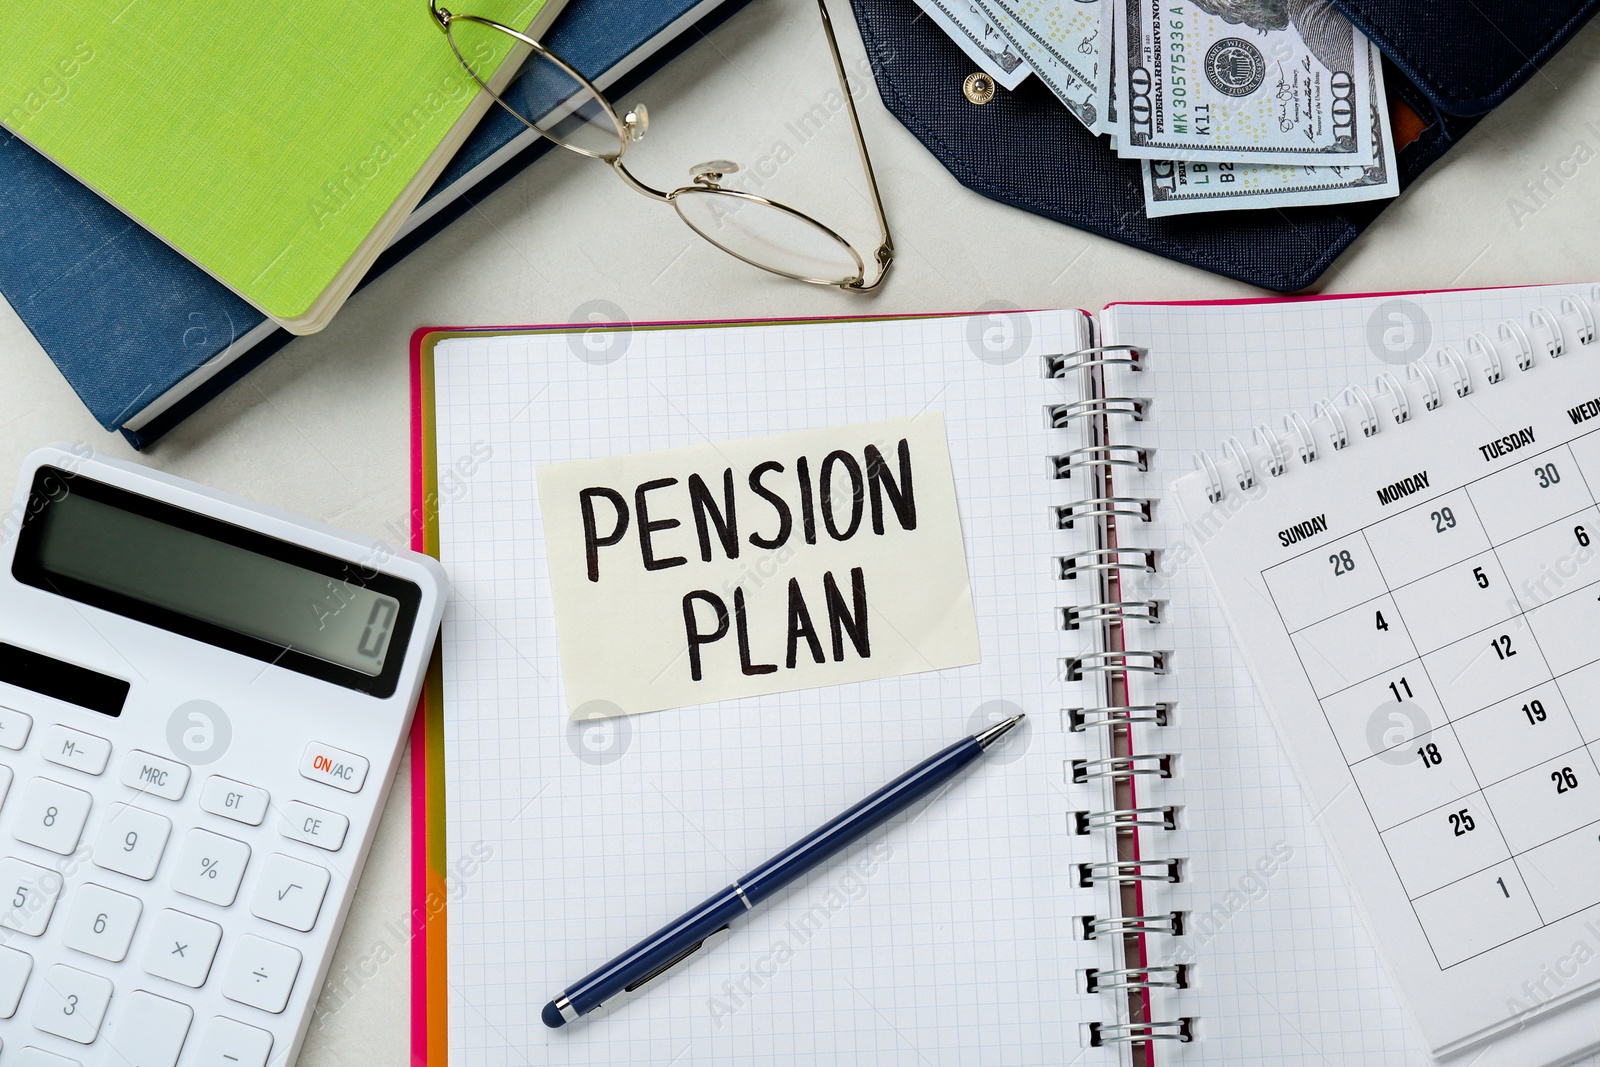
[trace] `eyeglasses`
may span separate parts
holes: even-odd
[[[692,167],[692,183],[672,190],[659,190],[637,178],[622,161],[629,144],[643,138],[649,118],[643,105],[619,114],[593,84],[558,56],[522,32],[481,16],[454,13],[429,0],[429,12],[445,35],[454,54],[479,86],[524,125],[569,151],[608,163],[629,187],[649,198],[669,204],[695,233],[723,251],[751,265],[793,280],[864,294],[878,288],[893,262],[892,239],[832,24],[823,0],[817,2],[881,233],[881,243],[872,257],[877,276],[868,282],[866,259],[840,233],[801,210],[756,194],[721,186],[724,177],[739,170],[738,164],[722,159]],[[516,104],[491,86],[491,71],[512,46],[506,36],[529,51],[515,86]]]

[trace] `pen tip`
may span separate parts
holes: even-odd
[[[987,749],[1018,724],[1025,718],[1025,714],[1020,713],[1012,717],[995,724],[975,735],[976,739],[982,748]]]
[[[542,1010],[541,1017],[545,1025],[553,1029],[561,1028],[565,1024],[565,1020],[555,1002],[550,1002]]]

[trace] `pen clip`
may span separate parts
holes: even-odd
[[[685,960],[705,946],[706,942],[728,930],[729,926],[725,925],[692,945],[679,954],[624,988],[624,993],[631,993],[648,983]]]

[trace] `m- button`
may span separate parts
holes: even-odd
[[[368,760],[358,755],[318,743],[311,743],[305,749],[300,766],[300,772],[303,777],[330,785],[351,793],[360,792],[369,768]]]

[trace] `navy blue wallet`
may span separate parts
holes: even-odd
[[[962,184],[993,199],[1194,266],[1272,290],[1290,292],[1309,287],[1382,211],[1387,201],[1267,211],[1238,211],[1149,219],[1145,214],[1140,164],[1118,158],[1103,141],[1081,126],[1035,77],[979,107],[966,100],[961,83],[975,65],[912,0],[851,0],[884,104]],[[1600,0],[1524,0],[1515,4],[1480,4],[1471,0],[1331,0],[1383,52],[1403,190],[1446,152],[1479,120],[1520,86],[1593,15]]]

